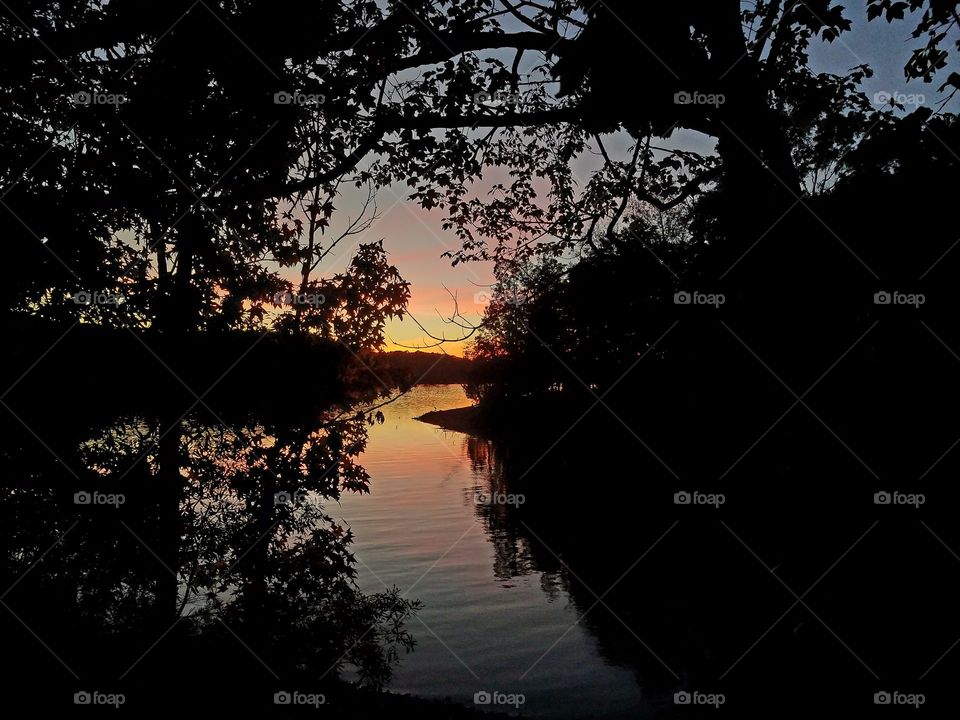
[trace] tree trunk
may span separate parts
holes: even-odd
[[[768,104],[767,89],[761,78],[754,58],[749,55],[741,24],[739,0],[713,0],[705,4],[712,59],[718,72],[717,84],[726,101],[718,108],[718,151],[723,161],[725,182],[735,203],[743,203],[751,209],[742,222],[755,217],[760,227],[770,216],[775,219],[793,205],[802,190],[800,178],[791,155],[789,142],[777,116]]]
[[[166,433],[159,440],[158,467],[156,479],[157,517],[157,537],[154,546],[161,561],[157,574],[156,618],[165,631],[176,620],[178,611],[179,585],[177,574],[180,568],[180,544],[183,531],[180,505],[183,493],[183,479],[181,475],[182,458],[181,454],[182,436],[179,414],[174,410],[168,410],[161,414],[160,431]]]

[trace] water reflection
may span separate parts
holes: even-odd
[[[589,622],[596,609],[580,623],[586,603],[570,592],[569,576],[560,561],[542,548],[526,526],[531,518],[531,503],[506,502],[519,491],[506,446],[417,422],[413,418],[431,410],[465,406],[468,402],[459,386],[418,387],[409,397],[385,410],[387,422],[371,429],[369,445],[361,460],[373,477],[370,496],[343,498],[336,514],[355,531],[360,586],[372,591],[391,583],[411,592],[425,604],[414,624],[419,646],[398,666],[390,688],[427,697],[448,698],[472,707],[476,692],[524,693],[523,715],[548,718],[610,717],[646,717],[651,707],[645,688],[651,685],[636,669],[607,652],[591,631]],[[572,535],[569,507],[561,519]]]
[[[521,438],[495,442],[465,437],[460,441],[477,489],[525,495],[525,504],[473,507],[495,551],[491,564],[498,578],[546,578],[550,596],[569,602],[573,618],[602,662],[633,675],[614,690],[620,697],[604,706],[610,717],[680,717],[688,709],[675,705],[675,692],[722,693],[732,714],[747,706],[768,705],[787,717],[808,717],[828,697],[832,707],[863,708],[886,686],[906,686],[949,704],[958,659],[947,650],[957,637],[956,627],[942,625],[955,603],[952,586],[955,540],[940,532],[950,532],[949,501],[928,512],[890,513],[866,483],[834,457],[827,463],[819,449],[805,454],[782,444],[762,449],[760,466],[722,487],[731,502],[720,509],[677,502],[675,492],[699,486],[713,488],[709,475],[688,474],[676,482],[660,480],[638,439],[612,422],[590,421],[556,442],[556,431],[538,434],[535,424]],[[579,656],[556,657],[573,634],[557,642],[560,632],[540,647],[546,654],[523,681],[537,693],[537,674],[563,668],[577,693],[551,690],[553,700],[568,700],[569,708],[546,703],[545,717],[603,717],[594,703],[603,702],[602,671]],[[714,448],[693,443],[681,433],[673,445],[699,462]],[[537,645],[524,628],[513,628],[521,642]],[[953,498],[953,486],[937,486],[941,498]]]
[[[333,715],[358,702],[343,680],[472,706],[477,692],[523,693],[523,714],[549,718],[646,717],[665,707],[677,682],[670,668],[684,669],[675,613],[657,603],[654,567],[624,575],[638,542],[624,542],[624,535],[662,532],[654,522],[643,528],[611,521],[610,508],[568,490],[533,492],[509,445],[440,430],[413,419],[427,410],[466,405],[460,386],[419,387],[377,415],[331,406],[303,417],[234,416],[86,413],[82,423],[22,409],[4,421],[0,507],[2,614],[9,680],[25,704],[73,707],[76,692],[123,693],[129,707],[257,708],[275,713],[275,693],[323,694]],[[546,489],[563,471],[547,463],[530,477]]]
[[[516,492],[509,482],[502,455],[507,451],[492,441],[466,435],[462,440],[463,451],[469,460],[471,471],[478,484],[472,488],[469,499],[475,506],[477,515],[484,523],[486,532],[494,549],[493,573],[497,578],[507,579],[542,571],[541,583],[545,588],[554,587],[557,581],[557,569],[535,563],[529,538],[524,533],[517,516],[517,511],[526,501],[525,495]]]
[[[364,594],[356,586],[351,530],[329,516],[325,507],[347,493],[368,492],[369,476],[356,459],[366,444],[371,416],[355,411],[333,408],[300,423],[249,417],[224,421],[201,416],[125,415],[81,423],[26,410],[4,417],[0,511],[0,581],[6,681],[18,690],[10,705],[73,706],[77,692],[126,699],[128,706],[273,707],[276,692],[297,691],[336,698],[345,689],[336,681],[345,669],[368,685],[381,686],[389,679],[392,665],[414,642],[405,625],[415,605],[391,589]]]
[[[661,693],[660,703],[666,704],[674,670],[652,655],[648,644],[637,630],[652,623],[640,621],[641,596],[650,593],[643,572],[632,578],[627,571],[641,549],[634,544],[608,545],[615,532],[610,520],[624,521],[608,507],[602,526],[569,492],[569,485],[558,480],[556,466],[548,465],[523,473],[511,463],[511,446],[484,438],[466,437],[462,444],[482,493],[495,501],[478,503],[476,511],[495,550],[494,573],[503,579],[538,573],[543,591],[550,599],[565,598],[571,603],[580,624],[596,639],[598,651],[605,662],[632,670],[637,683],[645,687],[647,694]],[[668,613],[655,614],[658,635],[669,623]],[[664,638],[664,646],[674,641]],[[651,637],[649,628],[644,634]]]

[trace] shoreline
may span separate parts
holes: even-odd
[[[437,426],[443,429],[473,435],[484,435],[484,424],[482,420],[482,413],[480,407],[476,405],[466,407],[431,411],[414,418],[414,420]]]

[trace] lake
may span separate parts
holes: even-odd
[[[420,599],[425,605],[409,628],[418,637],[415,652],[403,656],[390,687],[393,691],[434,698],[447,698],[473,707],[475,693],[503,693],[498,699],[508,702],[523,694],[522,714],[547,718],[637,717],[646,709],[642,689],[633,671],[605,660],[592,634],[577,623],[580,614],[555,572],[537,569],[526,538],[491,520],[491,513],[510,512],[510,504],[493,507],[485,503],[498,491],[497,500],[519,502],[501,483],[490,463],[477,461],[496,448],[486,441],[438,428],[413,419],[426,412],[470,405],[460,385],[419,386],[383,410],[386,422],[371,429],[368,448],[359,460],[372,476],[370,495],[345,495],[339,506],[328,506],[328,512],[354,529],[359,584],[365,592],[378,592],[395,585],[410,599]],[[492,710],[514,711],[508,704],[489,705]]]

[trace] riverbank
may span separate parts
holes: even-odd
[[[483,412],[479,406],[474,405],[467,407],[432,411],[414,418],[418,421],[434,425],[446,430],[475,435],[484,435],[486,428]]]

